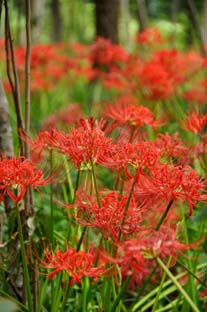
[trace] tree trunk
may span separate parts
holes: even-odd
[[[8,101],[6,96],[1,78],[0,76],[0,151],[2,155],[6,155],[9,157],[13,156],[13,147],[12,136],[12,132],[9,119],[9,108]]]
[[[119,16],[120,2],[119,0],[106,0],[102,1],[98,0],[95,0],[95,4],[96,24],[96,35],[102,37],[110,39],[113,43],[117,44],[119,42],[118,27]]]
[[[195,4],[193,0],[187,0],[187,6],[189,17],[190,20],[197,34],[197,36],[200,42],[201,47],[201,51],[204,56],[206,56],[207,54],[207,52],[205,48],[204,40],[199,21],[198,14]]]
[[[141,32],[147,28],[148,22],[148,14],[147,5],[145,0],[137,0],[138,10],[138,16],[139,28],[139,32]]]
[[[202,29],[202,32],[203,40],[206,50],[207,48],[207,0],[204,0],[203,11]]]
[[[1,23],[1,17],[3,4],[3,0],[0,0],[0,25]]]
[[[4,156],[12,157],[14,153],[13,147],[12,130],[10,125],[9,114],[9,106],[7,98],[4,89],[1,77],[0,78],[0,154]],[[13,206],[12,202],[11,201],[7,196],[5,202],[5,207],[7,215],[9,214]]]
[[[51,0],[51,6],[52,24],[52,39],[54,42],[58,42],[62,40],[62,22],[60,6],[60,1],[58,0]]]
[[[42,29],[43,24],[43,20],[45,4],[45,0],[33,0],[31,1],[32,11],[31,27],[32,37],[32,41],[33,43],[37,43],[40,42],[40,36]]]
[[[131,41],[129,27],[130,15],[129,4],[129,0],[120,0],[121,14],[121,21],[120,25],[122,30],[121,33],[123,34],[123,38],[120,39],[125,39],[123,40],[129,47],[129,45]]]

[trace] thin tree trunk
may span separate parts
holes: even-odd
[[[129,4],[129,0],[120,0],[121,12],[121,26],[123,30],[122,33],[124,34],[123,39],[124,37],[124,42],[128,45],[129,45],[131,41],[130,38],[129,24],[130,16]]]
[[[141,32],[147,28],[148,22],[148,14],[147,5],[145,0],[137,0],[138,10],[138,16],[139,28],[139,32]]]
[[[202,32],[203,40],[206,50],[207,48],[207,0],[204,0],[203,11],[202,29]]]
[[[12,157],[14,152],[13,149],[12,132],[9,119],[9,106],[7,98],[4,89],[1,77],[0,78],[0,151],[2,155],[7,155],[8,157]]]
[[[174,25],[172,36],[172,39],[171,43],[174,48],[176,47],[177,37],[176,32],[177,24],[178,14],[180,10],[180,0],[176,0],[172,1],[171,7],[172,21]]]
[[[45,6],[45,0],[32,0],[31,2],[32,12],[31,25],[32,41],[33,43],[37,43],[40,41],[40,37],[42,29],[43,23],[44,10]]]
[[[205,48],[205,45],[202,32],[201,31],[200,22],[199,24],[198,13],[195,4],[193,0],[187,0],[187,8],[189,13],[189,17],[196,32],[201,45],[201,51],[204,56],[206,56],[207,52]]]
[[[12,130],[10,125],[9,114],[9,105],[3,85],[1,77],[0,78],[0,154],[4,156],[11,157],[12,157],[14,153],[13,146]],[[6,196],[5,203],[6,214],[9,215],[10,212],[13,206],[12,201],[7,197]]]
[[[1,17],[3,4],[3,0],[0,0],[0,27],[1,25]]]
[[[61,41],[62,37],[62,22],[60,6],[60,1],[58,0],[52,0],[51,2],[51,6],[52,24],[52,40],[55,42]]]
[[[98,0],[95,0],[95,4],[96,24],[96,35],[102,37],[110,39],[113,43],[117,44],[119,42],[118,27],[119,14],[120,6],[120,1],[118,0],[106,0],[102,1]]]

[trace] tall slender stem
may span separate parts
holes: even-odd
[[[129,275],[126,279],[119,293],[116,298],[116,299],[113,304],[111,309],[110,312],[112,312],[116,311],[116,308],[120,301],[130,282],[132,277],[132,275]]]
[[[130,203],[131,199],[134,189],[135,183],[136,183],[136,179],[134,179],[134,180],[131,187],[130,194],[129,194],[125,208],[124,215],[121,223],[121,227],[119,233],[118,239],[120,242],[121,236],[122,230],[121,232],[123,225],[124,227],[124,223],[126,218],[126,214],[129,208]]]
[[[157,232],[159,230],[161,226],[169,211],[172,205],[173,201],[172,199],[171,199],[167,207],[162,216],[155,229]]]
[[[29,136],[30,124],[30,68],[31,48],[31,31],[30,27],[31,13],[31,4],[30,0],[26,0],[26,52],[25,71],[25,78],[26,76],[25,85],[25,134]],[[25,147],[25,155],[28,159],[29,157],[29,153],[30,153],[28,144],[26,144]]]
[[[53,221],[54,217],[54,213],[53,196],[53,181],[51,177],[50,192],[50,237],[52,246],[53,248],[54,242],[54,233],[53,235],[54,229],[54,223]],[[51,148],[50,153],[50,168],[52,174],[53,166],[53,151]]]
[[[97,201],[99,207],[100,209],[101,205],[98,191],[97,182],[95,174],[94,166],[92,158],[90,162],[91,162],[92,173],[94,185],[96,195]]]
[[[33,311],[32,297],[31,293],[30,282],[29,274],[27,261],[25,247],[23,233],[22,227],[21,218],[19,210],[18,205],[16,206],[17,216],[17,220],[19,237],[21,249],[21,253],[23,268],[24,279],[25,283],[25,287],[27,296],[28,304],[29,311]]]
[[[10,23],[9,10],[7,0],[4,0],[5,14],[5,40],[6,54],[7,72],[8,78],[12,89],[12,93],[14,101],[15,108],[17,121],[17,133],[19,133],[19,130],[24,128],[22,115],[20,90],[19,81],[16,64],[15,57],[13,42],[12,36],[11,33]],[[19,137],[19,142],[20,154],[24,155],[24,148],[22,140],[20,136]],[[12,72],[11,69],[11,64],[12,66]]]
[[[175,285],[180,293],[181,293],[190,306],[193,312],[199,312],[199,310],[196,306],[192,300],[186,292],[181,285],[173,275],[167,267],[158,256],[156,259],[157,262],[164,271]]]

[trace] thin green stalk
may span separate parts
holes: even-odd
[[[167,207],[162,216],[155,229],[157,232],[159,230],[161,226],[169,211],[172,205],[173,201],[172,199],[171,199]]]
[[[62,273],[61,275],[59,272],[58,277],[56,280],[56,284],[54,288],[54,283],[51,284],[53,285],[51,285],[53,289],[52,293],[51,308],[51,312],[57,312],[58,306],[59,306],[62,293],[61,283],[62,279]],[[54,280],[53,282],[55,282]]]
[[[116,299],[113,304],[111,309],[110,312],[114,312],[116,309],[116,308],[120,301],[128,286],[131,280],[132,276],[133,275],[129,275],[126,279],[119,293],[116,298]]]
[[[125,206],[124,216],[121,223],[121,227],[119,232],[118,241],[120,241],[121,237],[121,233],[122,233],[121,231],[124,224],[126,218],[126,214],[128,210],[130,203],[134,188],[136,181],[135,183],[135,178],[132,184],[128,199],[127,198],[126,208]]]
[[[155,296],[158,291],[159,287],[159,286],[157,287],[148,293],[143,297],[142,297],[140,301],[139,298],[136,298],[137,303],[128,310],[133,312],[137,311],[140,311],[141,306],[144,312],[143,305],[147,308],[144,310],[147,310],[153,303],[152,304],[153,299],[150,299],[154,296]],[[173,284],[173,286],[170,286],[172,284],[172,280],[168,280],[164,283],[163,288],[164,289],[168,288],[166,289],[168,290],[163,290],[161,297],[164,293],[165,295],[165,296],[173,292],[171,290],[170,292],[171,287],[174,292]],[[199,270],[200,275],[202,276],[201,272],[204,270],[204,275],[205,273],[205,268],[207,265],[207,263],[203,263],[197,267]],[[187,274],[187,272],[183,272],[175,276],[175,279],[178,280],[186,276]],[[148,301],[151,300],[151,302]],[[145,303],[148,302],[147,304]]]
[[[92,158],[91,157],[90,164],[91,162],[92,173],[94,186],[97,200],[97,202],[100,209],[101,205],[98,191],[97,182],[95,174],[94,166]]]
[[[44,282],[43,287],[42,285],[41,290],[38,297],[38,304],[37,311],[40,312],[41,312],[43,304],[43,302],[45,294],[48,284],[48,280],[47,278]]]
[[[64,162],[64,166],[66,171],[67,180],[70,192],[71,200],[72,203],[74,200],[74,189],[71,177],[69,165],[67,161],[67,159],[65,155],[63,158]]]
[[[54,228],[54,221],[53,223],[54,217],[54,213],[53,196],[53,182],[51,177],[50,192],[50,238],[52,246],[53,248],[54,246],[54,234],[53,236]],[[53,151],[51,148],[50,153],[50,170],[52,174],[53,168]]]
[[[22,260],[23,270],[25,285],[26,292],[28,304],[28,308],[30,312],[31,312],[33,311],[33,307],[31,291],[29,274],[25,248],[24,241],[22,226],[20,213],[17,204],[16,208],[17,214],[17,220],[19,237],[21,249],[21,254]]]
[[[82,305],[81,303],[82,307],[82,312],[87,312],[87,304],[88,306],[87,300],[88,294],[90,287],[90,282],[88,278],[89,277],[85,277],[82,282],[82,299],[81,297],[82,301],[81,299]]]
[[[207,283],[202,281],[199,277],[187,268],[181,261],[177,259],[177,263],[182,267],[191,275],[205,288],[207,288]]]
[[[77,173],[77,174],[75,187],[73,200],[72,203],[74,203],[76,198],[76,193],[78,189],[80,180],[80,175],[81,171],[79,169]]]
[[[79,251],[84,237],[86,232],[87,228],[85,225],[81,234],[81,236],[77,245],[76,251],[78,252]]]
[[[8,294],[2,290],[0,288],[0,293],[2,296],[7,298],[18,305],[20,309],[21,308],[23,311],[28,312],[29,312],[28,308],[16,299]]]
[[[196,306],[192,300],[181,285],[173,275],[167,267],[158,256],[156,259],[157,262],[160,266],[166,273],[168,276],[172,281],[175,285],[180,293],[182,294],[184,298],[188,303],[190,306],[192,310],[192,311],[196,312],[200,312],[198,308]]]
[[[165,280],[166,279],[166,275],[167,275],[165,271],[162,276],[161,282],[160,282],[157,294],[155,298],[155,300],[152,308],[152,312],[156,312],[157,306],[160,296],[160,295],[162,291]],[[172,259],[172,257],[169,257],[167,265],[167,268],[170,264]]]
[[[192,298],[195,303],[198,303],[198,299],[197,290],[195,283],[194,277],[190,274],[188,276],[188,281],[186,285],[186,286],[189,290],[190,294]],[[184,213],[183,206],[182,209],[184,227],[184,234],[185,242],[187,245],[189,244],[188,231],[186,222]],[[194,271],[194,267],[191,259],[190,258],[190,253],[188,249],[187,251],[187,255],[188,255],[187,259],[187,263],[190,271],[192,272]]]
[[[69,277],[67,277],[65,281],[63,292],[63,296],[62,301],[61,308],[60,312],[64,312],[65,310],[65,306],[67,301],[68,295],[69,297],[69,293],[70,287],[69,286],[71,278]]]

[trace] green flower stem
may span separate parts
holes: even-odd
[[[197,288],[196,286],[194,276],[193,278],[192,274],[189,274],[188,277],[187,288],[188,286],[189,292],[192,298],[195,303],[198,303],[198,299]],[[183,205],[181,209],[182,213],[183,220],[184,226],[184,234],[185,242],[188,246],[189,242],[188,231],[185,217],[184,212],[184,208]],[[187,259],[186,259],[189,270],[194,273],[195,269],[192,259],[191,259],[189,250],[187,250]],[[195,258],[194,261],[195,263]]]
[[[67,300],[69,296],[70,286],[69,286],[71,278],[70,276],[67,276],[64,282],[63,295],[61,304],[61,308],[60,312],[64,312],[65,311],[65,307]]]
[[[87,303],[88,299],[87,301],[88,294],[90,290],[90,281],[88,277],[84,277],[82,280],[82,286],[81,284],[82,290],[82,299],[81,297],[82,312],[87,312],[87,308],[88,302]]]
[[[29,312],[28,308],[23,304],[13,297],[8,294],[2,290],[0,288],[0,293],[2,296],[7,298],[19,306],[19,309],[20,307],[22,311]]]
[[[110,312],[114,312],[116,309],[116,308],[120,301],[130,282],[132,277],[132,275],[129,275],[126,279],[119,293],[116,298],[116,299],[113,304],[111,309]]]
[[[157,262],[164,271],[172,281],[174,283],[178,290],[183,296],[190,306],[192,310],[192,311],[196,312],[200,312],[198,308],[196,306],[192,300],[181,285],[173,275],[167,267],[158,256],[156,259]]]
[[[16,205],[17,217],[18,230],[20,243],[21,249],[21,254],[22,260],[23,270],[25,285],[26,292],[28,304],[28,308],[30,312],[34,311],[33,310],[33,307],[31,291],[29,274],[25,248],[23,233],[21,219],[20,213],[18,207],[18,205]]]
[[[38,301],[38,305],[37,312],[41,312],[43,304],[44,299],[46,292],[48,284],[48,279],[47,279],[43,282],[45,283],[41,283],[40,292],[39,291]]]
[[[78,189],[80,180],[80,175],[81,171],[79,169],[77,173],[75,188],[74,192],[74,196],[72,204],[73,202],[74,204],[76,197],[76,193]]]
[[[127,213],[130,203],[134,188],[136,181],[135,183],[135,178],[132,184],[129,196],[127,200],[126,207],[125,206],[124,216],[121,223],[121,227],[119,232],[118,241],[120,241],[121,237],[121,230],[124,224],[126,218],[125,214]]]
[[[91,157],[90,164],[91,162],[92,173],[94,186],[97,200],[97,202],[100,209],[101,205],[98,191],[97,182],[95,174],[94,166],[92,158]]]
[[[80,248],[84,237],[86,232],[87,228],[85,225],[82,231],[81,236],[77,245],[76,251],[78,251],[76,252],[80,251]]]
[[[75,201],[74,200],[74,196],[75,198],[74,194],[75,194],[73,185],[70,172],[70,169],[66,156],[63,157],[64,165],[66,173],[67,180],[70,192],[71,202]]]
[[[154,300],[153,297],[155,296],[159,289],[159,286],[157,287],[145,295],[145,296],[129,309],[129,311],[133,312],[138,311],[141,309],[144,311],[148,309],[149,307],[153,305]],[[168,280],[164,282],[162,294],[161,294],[160,298],[163,298],[168,295],[174,292],[175,290],[176,285],[171,286],[172,282],[171,280]],[[200,276],[204,276],[202,275],[205,274],[207,263],[200,264],[197,268]],[[174,277],[176,278],[174,279],[178,280],[186,276],[187,274],[186,270],[185,272],[182,272]],[[138,300],[139,298],[135,299]]]
[[[169,211],[172,205],[173,201],[172,199],[171,199],[166,209],[157,225],[155,229],[157,232],[159,230],[161,226]]]
[[[60,304],[60,302],[62,294],[62,289],[61,285],[62,279],[62,274],[59,273],[56,279],[52,281],[52,289],[53,287],[51,294],[52,292],[51,308],[51,312],[55,312],[57,311]]]
[[[52,246],[53,248],[54,246],[54,234],[53,236],[54,228],[54,221],[53,223],[54,217],[54,213],[53,196],[53,180],[51,177],[50,192],[50,238]],[[50,153],[50,169],[52,175],[53,167],[53,151],[51,148]]]
[[[152,308],[152,312],[156,312],[158,302],[162,291],[163,287],[166,277],[166,275],[167,275],[165,271],[164,271],[158,290],[157,294],[155,298],[155,300]],[[167,267],[170,265],[172,258],[173,257],[169,257],[167,265]]]

